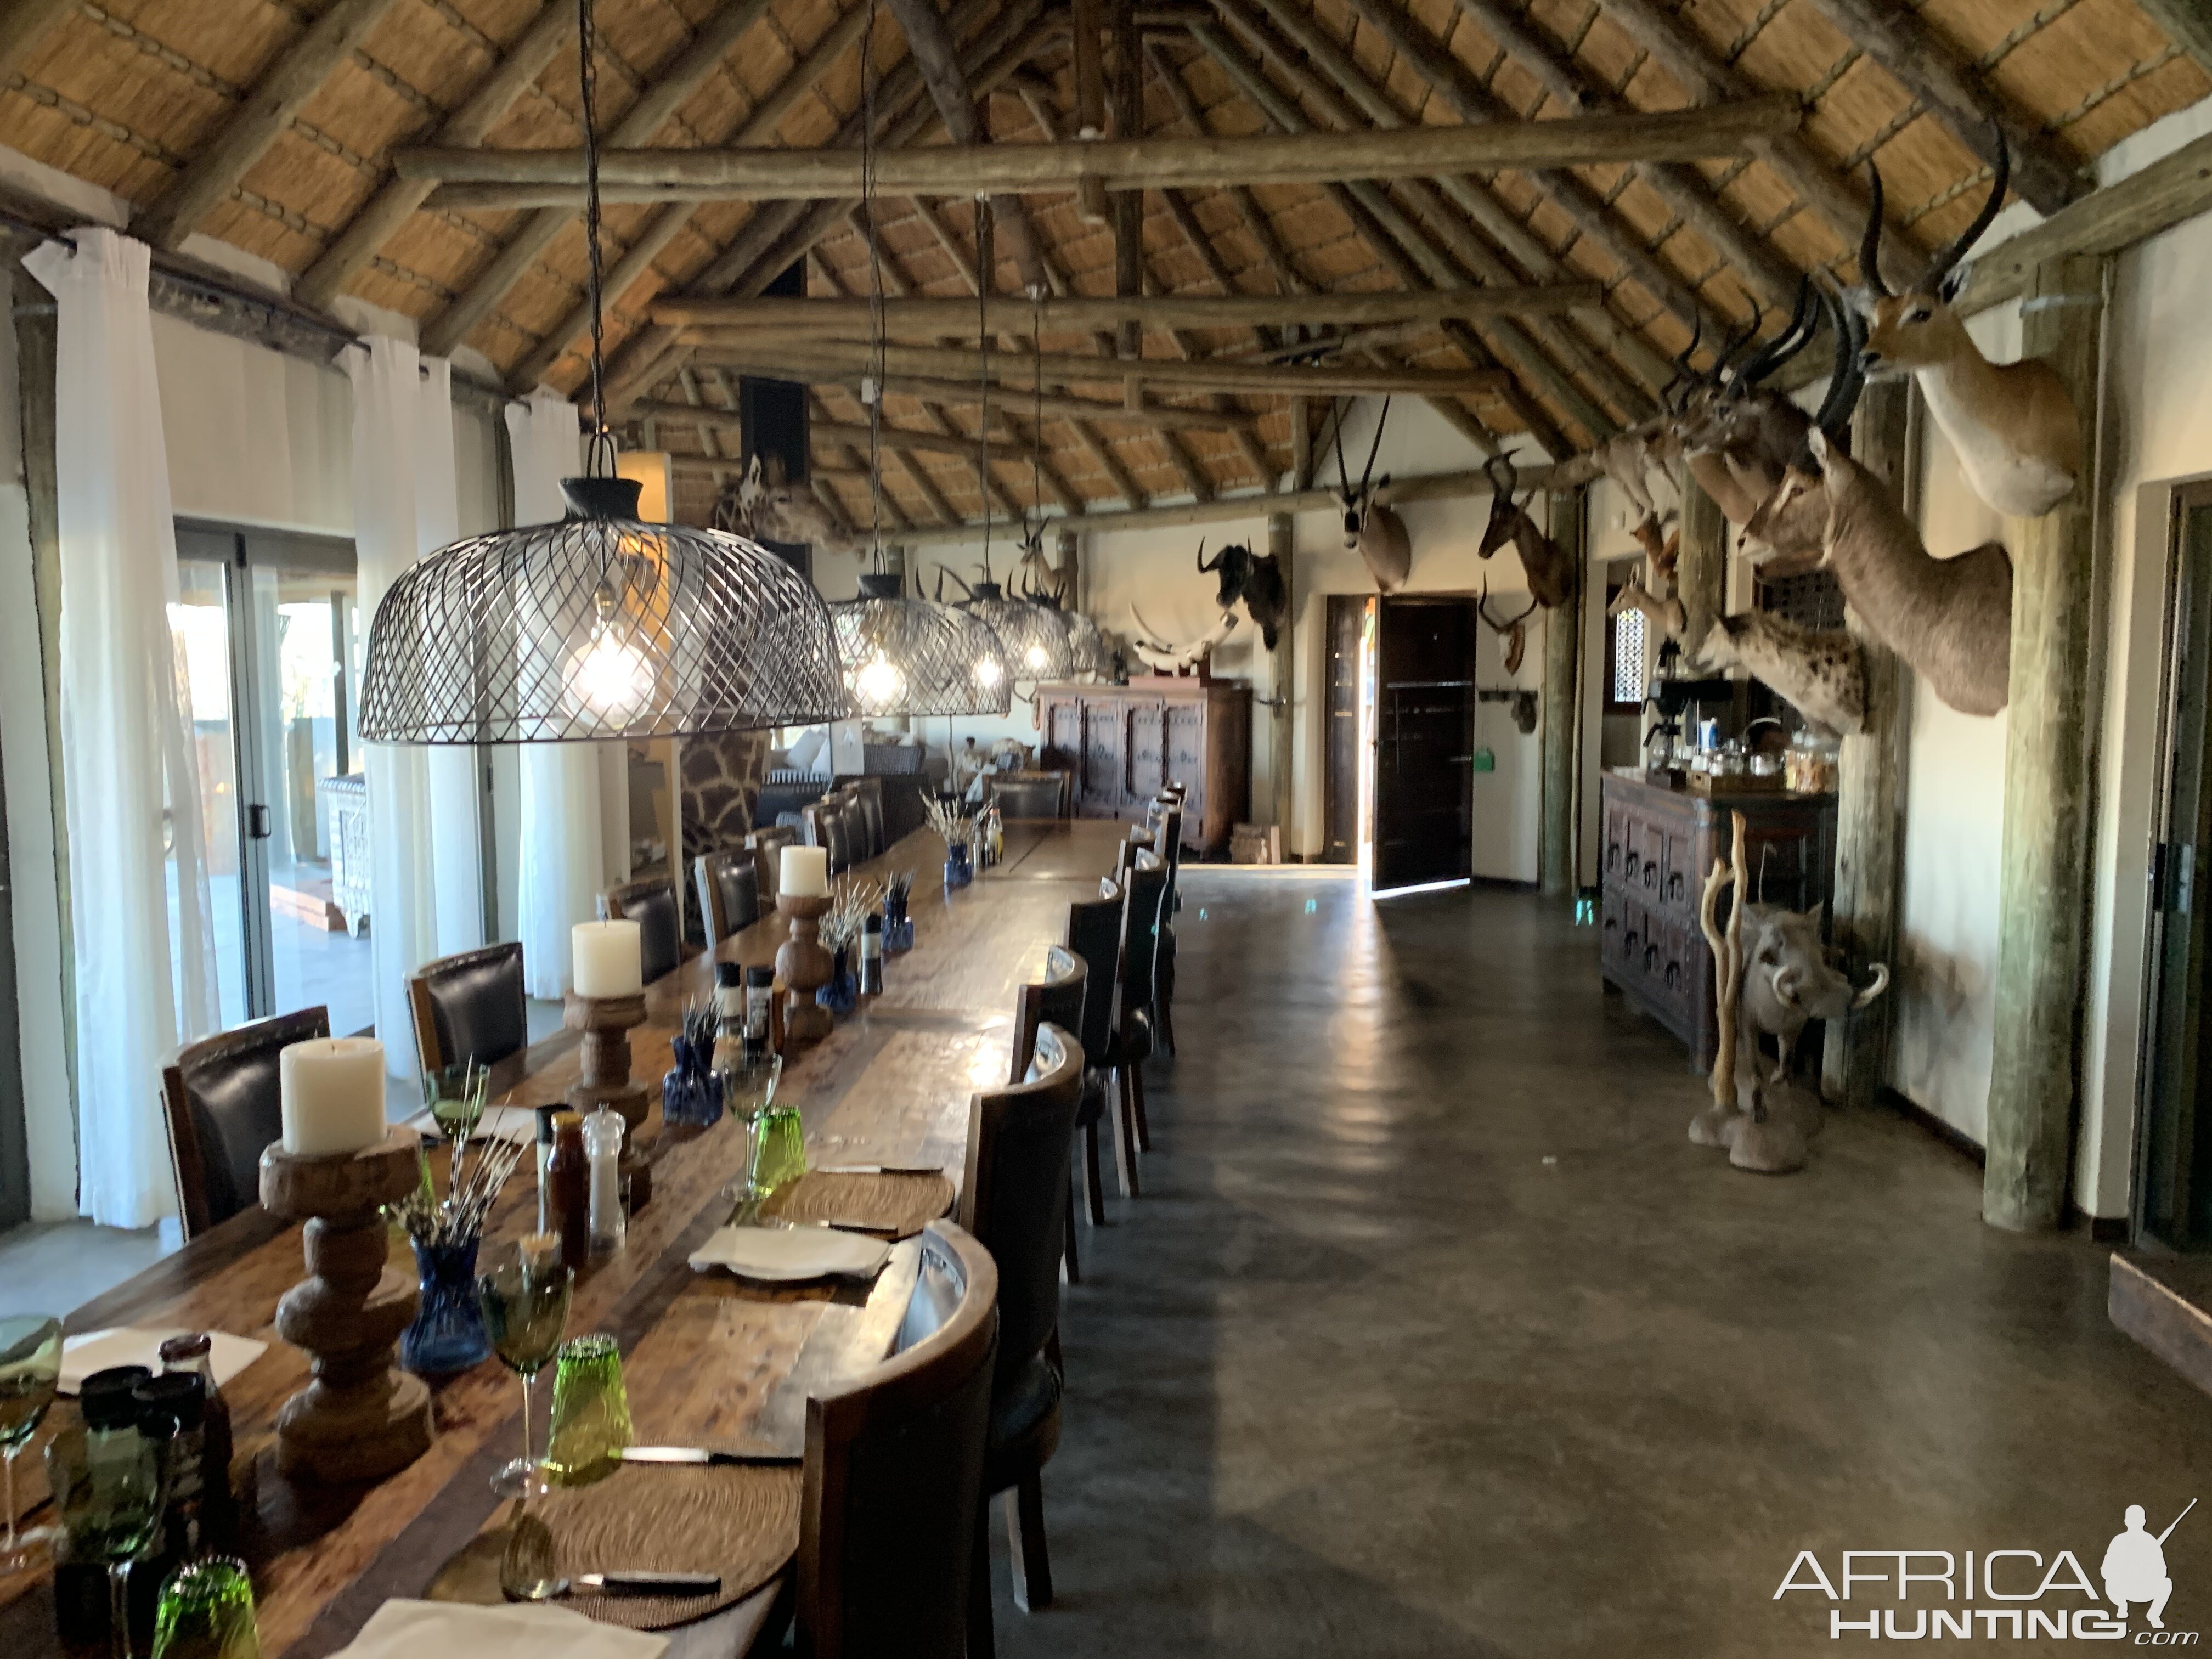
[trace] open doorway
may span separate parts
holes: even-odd
[[[1473,872],[1473,769],[1479,763],[1475,737],[1479,619],[1475,600],[1463,596],[1391,596],[1379,600],[1374,625],[1372,837],[1370,884],[1377,891],[1468,879]]]
[[[1327,599],[1325,654],[1327,678],[1323,780],[1324,842],[1320,862],[1364,866],[1371,830],[1375,598],[1364,594],[1331,594]]]

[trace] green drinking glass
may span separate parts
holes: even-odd
[[[749,1170],[757,1144],[759,1120],[774,1102],[783,1064],[781,1055],[763,1049],[739,1054],[719,1068],[723,1087],[724,1109],[743,1123],[748,1136],[747,1164]]]
[[[612,1336],[594,1334],[565,1341],[559,1352],[545,1471],[551,1482],[565,1486],[590,1485],[619,1467],[619,1453],[632,1443],[632,1425],[623,1382],[619,1348]]]
[[[538,1483],[540,1469],[532,1452],[531,1425],[534,1377],[558,1351],[566,1323],[574,1282],[573,1272],[557,1261],[557,1242],[538,1234],[516,1246],[513,1256],[478,1278],[478,1296],[487,1333],[501,1360],[522,1379],[523,1455],[502,1468],[493,1479],[493,1491],[503,1498],[522,1498]]]
[[[489,1071],[469,1061],[461,1066],[447,1067],[423,1078],[425,1105],[441,1133],[450,1143],[459,1145],[474,1133],[483,1115],[488,1090]]]
[[[0,1457],[4,1457],[4,1494],[7,1513],[5,1543],[0,1546],[0,1572],[14,1571],[33,1564],[54,1535],[52,1528],[19,1533],[14,1474],[16,1460],[30,1442],[56,1397],[63,1351],[63,1334],[59,1321],[51,1316],[27,1316],[0,1320]]]
[[[126,1576],[131,1563],[146,1552],[160,1534],[166,1487],[167,1443],[150,1440],[119,1425],[95,1425],[92,1432],[76,1429],[55,1437],[46,1448],[49,1482],[68,1534],[72,1558],[106,1565],[110,1595],[111,1659],[131,1659]]]
[[[807,1169],[801,1117],[797,1106],[771,1106],[762,1113],[756,1133],[751,1163],[751,1185],[763,1197],[804,1175]]]
[[[161,1589],[156,1611],[153,1659],[260,1659],[252,1589],[246,1565],[233,1557],[206,1557],[186,1563],[172,1574]]]

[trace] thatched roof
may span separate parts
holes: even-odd
[[[1180,0],[1138,9],[1145,40],[1144,134],[1164,136],[1669,110],[1780,90],[1804,100],[1802,131],[1731,159],[1431,181],[1146,191],[1142,240],[1148,292],[1306,294],[1319,324],[1332,291],[1595,279],[1604,304],[1564,314],[1380,331],[1346,361],[1508,368],[1508,388],[1446,401],[1451,418],[1484,441],[1530,431],[1577,444],[1638,417],[1698,313],[1714,329],[1762,305],[1776,319],[1799,271],[1851,276],[1867,160],[1882,168],[1893,239],[1932,247],[1970,220],[1987,188],[1987,124],[2000,117],[2014,139],[2014,186],[2047,212],[2085,186],[2084,165],[2124,137],[2212,91],[2204,69],[2130,0]],[[580,142],[572,0],[22,0],[0,33],[0,141],[130,199],[157,241],[203,231],[295,272],[311,302],[345,291],[420,319],[431,350],[466,341],[516,382],[578,386],[585,255],[579,219],[567,210],[456,210],[424,204],[428,187],[394,180],[393,151],[428,143],[572,149]],[[601,124],[620,144],[690,148],[769,142],[811,149],[852,143],[862,97],[866,0],[599,0]],[[734,380],[647,321],[657,295],[755,292],[804,251],[812,295],[869,293],[872,260],[849,205],[731,202],[610,207],[608,264],[642,271],[611,295],[608,341],[627,400],[720,404]],[[1226,418],[1181,428],[1047,413],[1042,496],[1062,506],[1237,489],[1293,465],[1293,412],[1287,398],[1159,390],[1160,403]],[[1066,5],[967,1],[947,17],[993,140],[1036,143],[1072,131],[1075,102]],[[974,202],[876,203],[888,291],[972,297]],[[1116,292],[1115,237],[1067,195],[1024,198],[1054,285],[1083,295]],[[940,449],[908,451],[884,468],[895,523],[981,514],[973,460]],[[870,46],[888,123],[904,109],[923,143],[944,142],[906,53],[888,5]],[[1146,336],[1150,356],[1251,355],[1284,344],[1275,334],[1217,328]],[[896,428],[939,437],[975,432],[973,404],[922,404],[892,381],[886,417]],[[814,453],[847,512],[866,518],[865,457],[830,437]],[[651,441],[679,454],[736,453],[736,435],[654,413]],[[995,471],[1000,514],[1030,501],[1030,466],[1011,451]],[[815,414],[838,427],[866,420],[854,391],[821,385]],[[702,514],[716,483],[703,466],[684,473],[687,517]],[[1001,233],[994,289],[1018,295],[1022,277]],[[1097,351],[1094,334],[1045,331],[1046,352]],[[1115,381],[1073,389],[1118,400]]]

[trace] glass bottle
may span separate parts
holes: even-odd
[[[881,915],[872,913],[865,916],[860,942],[859,994],[863,997],[879,995],[884,988],[883,961],[884,921]]]
[[[161,1345],[159,1354],[165,1373],[196,1376],[201,1383],[204,1487],[202,1531],[209,1549],[234,1548],[240,1504],[231,1475],[235,1447],[230,1406],[217,1387],[212,1364],[210,1337],[203,1332],[170,1338]]]
[[[166,1432],[168,1446],[165,1479],[163,1531],[170,1557],[180,1561],[202,1553],[206,1547],[204,1527],[207,1463],[204,1425],[204,1401],[200,1378],[190,1373],[167,1372],[135,1388],[132,1397],[139,1407],[141,1432],[157,1438]]]
[[[774,969],[766,964],[747,968],[744,972],[744,1015],[742,1036],[745,1042],[781,1048],[775,1030],[776,999]]]
[[[556,1118],[560,1109],[551,1106],[541,1106],[536,1109],[537,1129],[536,1158],[538,1178],[538,1205],[537,1232],[553,1233],[557,1231],[554,1224],[550,1186],[550,1167],[556,1140]]]
[[[561,1240],[561,1260],[571,1271],[580,1273],[588,1259],[591,1234],[589,1203],[589,1158],[584,1144],[581,1115],[568,1109],[554,1113],[555,1141],[546,1170],[550,1213],[548,1230]]]
[[[626,1232],[619,1167],[625,1128],[624,1119],[610,1107],[601,1106],[583,1120],[582,1134],[590,1164],[588,1208],[590,1249],[594,1255],[617,1254],[624,1245]]]
[[[749,1018],[749,994],[744,983],[748,971],[733,963],[720,962],[715,964],[717,1031],[712,1061],[714,1070],[724,1070],[742,1048]]]

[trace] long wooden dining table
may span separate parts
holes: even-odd
[[[277,1299],[304,1276],[301,1230],[252,1207],[68,1316],[71,1333],[123,1326],[222,1331],[268,1342],[268,1350],[227,1387],[241,1474],[250,1467],[256,1500],[244,1545],[257,1592],[262,1653],[306,1659],[341,1650],[386,1599],[422,1595],[447,1563],[500,1519],[488,1480],[521,1445],[518,1383],[495,1359],[434,1384],[437,1437],[426,1455],[368,1488],[317,1489],[275,1473],[271,1423],[277,1407],[307,1381],[307,1359],[274,1333]],[[884,991],[787,1061],[777,1100],[800,1107],[811,1164],[938,1167],[961,1180],[970,1094],[1006,1082],[1015,997],[1065,932],[1069,902],[1094,896],[1126,829],[1109,821],[1011,823],[1003,860],[957,892],[942,889],[943,840],[917,830],[853,874],[914,870],[914,949],[887,959]],[[578,1276],[568,1331],[611,1333],[619,1340],[638,1440],[793,1454],[803,1449],[805,1399],[856,1378],[887,1355],[915,1277],[916,1246],[909,1240],[870,1285],[770,1290],[690,1269],[687,1260],[732,1213],[726,1188],[744,1172],[746,1131],[732,1117],[705,1131],[661,1128],[657,1105],[637,1140],[652,1162],[652,1199],[630,1221],[625,1249]],[[702,955],[647,988],[647,1023],[631,1032],[634,1076],[653,1085],[672,1063],[670,1042],[687,1005],[712,996],[713,963]],[[556,1103],[579,1073],[578,1036],[563,1031],[495,1068],[492,1097],[520,1107]],[[60,1653],[49,1574],[40,1570],[0,1579],[0,1651],[23,1656]],[[673,1635],[683,1658],[744,1653],[771,1615],[782,1581]],[[487,1231],[486,1255],[535,1227],[536,1188],[526,1165],[503,1193]],[[746,965],[769,963],[788,929],[772,910],[715,953]],[[18,1468],[18,1504],[34,1511],[46,1499],[34,1448]],[[392,1265],[413,1274],[409,1245],[394,1230]]]

